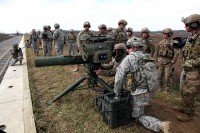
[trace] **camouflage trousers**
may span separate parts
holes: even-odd
[[[76,53],[76,44],[73,42],[69,42],[68,45],[68,52],[70,56],[72,51],[73,55],[74,57]]]
[[[47,56],[45,55],[51,56],[51,42],[47,43],[43,43],[42,45],[43,51],[43,56]]]
[[[158,74],[158,78],[160,86],[160,89],[163,91],[170,91],[170,81],[172,74],[171,75],[172,71],[173,67],[172,68],[172,63],[168,63],[166,64],[159,64]]]
[[[148,91],[147,93],[147,89],[135,89],[137,90],[133,93],[131,93],[132,97],[133,97],[132,106],[132,117],[134,118],[145,127],[148,129],[153,130],[153,131],[158,132],[160,131],[160,127],[161,121],[156,118],[149,116],[144,115],[144,106],[145,106],[149,104],[150,97]]]
[[[182,97],[182,99],[185,105],[185,109],[186,108],[194,112],[195,111],[194,107],[195,109],[194,102],[195,104],[195,99],[198,93],[199,95],[200,91],[200,72],[199,70],[195,70],[185,71],[183,70],[181,74],[180,82],[180,86]]]
[[[31,44],[32,50],[35,55],[38,55],[39,53],[39,48],[38,44]]]
[[[23,56],[21,56],[16,59],[12,58],[13,59],[9,62],[10,66],[14,66],[19,60],[20,64],[22,64]]]
[[[57,56],[63,56],[64,46],[64,42],[62,43],[55,43],[55,47]]]

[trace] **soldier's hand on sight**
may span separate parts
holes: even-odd
[[[102,74],[102,70],[100,69],[92,71],[94,72],[98,75],[101,75]]]

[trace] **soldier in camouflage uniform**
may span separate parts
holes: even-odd
[[[39,48],[38,44],[39,36],[36,32],[35,29],[32,29],[32,31],[29,36],[29,42],[32,48],[34,55],[39,55]]]
[[[127,34],[127,38],[129,41],[132,37],[133,38],[137,40],[141,40],[141,39],[135,36],[133,36],[133,29],[130,27],[126,30]]]
[[[155,47],[152,39],[149,34],[149,29],[146,27],[145,27],[141,29],[141,32],[142,40],[144,44],[143,52],[151,55],[152,58],[153,56],[155,51]]]
[[[41,50],[42,50],[42,41],[40,37],[38,39],[38,49]],[[38,36],[40,36],[41,32],[39,29],[37,32]]]
[[[186,44],[182,50],[183,52],[183,63],[182,65],[183,69],[181,74],[180,85],[181,92],[182,96],[182,99],[185,104],[185,106],[181,111],[183,114],[177,117],[178,120],[183,122],[188,121],[192,119],[195,113],[195,105],[194,107],[195,98],[200,92],[200,15],[198,14],[194,14],[182,19],[182,20],[185,25],[185,28],[187,32],[191,32],[192,33],[188,36]]]
[[[57,56],[63,56],[64,45],[66,42],[66,37],[62,30],[58,28],[60,28],[60,25],[56,23],[55,25],[54,23],[55,30],[53,35],[53,39],[55,43],[55,47]]]
[[[158,69],[159,78],[160,90],[166,92],[164,93],[169,93],[170,91],[170,80],[172,75],[171,74],[173,66],[173,64],[175,64],[177,60],[179,53],[174,51],[173,45],[173,41],[172,37],[173,33],[172,29],[168,28],[167,28],[163,30],[163,38],[165,39],[160,42],[159,43],[156,54],[156,60],[159,68]]]
[[[117,99],[120,97],[124,79],[125,79],[125,76],[129,73],[133,74],[134,86],[131,90],[132,102],[132,117],[147,128],[154,131],[158,132],[163,129],[164,133],[169,133],[170,127],[169,128],[170,121],[162,122],[156,118],[149,116],[144,115],[144,106],[148,105],[150,98],[148,97],[141,97],[143,98],[138,97],[138,96],[150,93],[148,89],[147,83],[146,80],[141,80],[142,75],[140,70],[138,70],[139,66],[139,59],[145,56],[141,50],[142,50],[143,46],[143,44],[141,40],[132,39],[128,42],[127,47],[128,51],[129,49],[130,54],[126,56],[117,69],[115,77],[115,81],[114,92],[116,95],[115,99]],[[156,73],[156,67],[154,63],[154,69]]]
[[[68,50],[68,54],[71,55],[71,50],[73,52],[73,56],[75,56],[76,52],[76,42],[77,38],[73,30],[72,28],[67,36]]]
[[[43,55],[44,56],[49,55],[47,56],[51,56],[51,49],[52,35],[50,31],[49,31],[47,26],[45,25],[44,24],[43,29],[44,31],[41,32],[40,37],[42,40]]]
[[[50,31],[52,36],[53,36],[53,31],[51,31],[51,27],[52,26],[48,25],[48,30]],[[51,44],[51,51],[52,51],[53,39],[52,37]]]
[[[112,28],[110,27],[107,28],[107,33],[112,33]]]
[[[95,70],[93,71],[96,72],[97,75],[101,75],[111,77],[113,77],[113,79],[110,83],[109,81],[109,85],[113,88],[114,88],[114,78],[116,71],[116,69],[124,58],[126,57],[126,53],[127,49],[125,45],[126,44],[120,43],[118,45],[117,43],[114,47],[115,55],[111,62],[108,64],[103,64],[101,65],[101,69]]]
[[[98,36],[106,36],[107,34],[107,26],[104,24],[102,24],[98,26],[99,31]]]
[[[80,55],[82,52],[82,47],[81,36],[84,34],[86,34],[90,36],[94,36],[94,33],[89,30],[91,26],[89,21],[85,21],[83,24],[83,26],[84,30],[83,30],[78,33],[77,40],[77,45],[79,52]],[[78,64],[74,71],[75,72],[79,71],[79,66]]]
[[[112,33],[113,29],[110,27],[108,27],[107,30],[107,37],[113,38],[113,34]]]
[[[119,20],[118,24],[118,28],[117,29],[112,31],[113,36],[114,40],[114,44],[123,43],[126,45],[128,39],[127,36],[125,29],[126,25],[127,25],[127,21],[123,19]]]
[[[10,66],[13,66],[19,61],[22,66],[23,55],[22,50],[22,49],[17,46],[20,44],[15,43],[14,45],[13,43],[13,48],[14,49],[10,50],[12,56],[12,60],[10,62]]]
[[[127,38],[128,40],[133,37],[133,29],[130,27],[129,27],[126,32],[127,32]]]

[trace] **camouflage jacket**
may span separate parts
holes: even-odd
[[[144,45],[143,50],[143,52],[151,55],[151,57],[153,57],[155,50],[155,48],[152,38],[148,37],[150,38],[142,38],[142,41]]]
[[[140,76],[138,75],[141,75],[140,72],[136,71],[138,70],[138,63],[137,63],[139,59],[143,56],[144,56],[143,52],[141,51],[135,51],[137,52],[132,52],[132,53],[126,56],[117,69],[115,76],[115,84],[114,91],[116,95],[119,95],[122,87],[123,85],[123,81],[128,73],[132,73],[134,76],[134,81],[136,81],[135,85],[138,87],[139,87],[139,84],[137,84],[137,80],[139,83],[140,79]]]
[[[69,33],[67,36],[67,42],[70,43],[75,43],[77,38],[75,34],[73,33]]]
[[[39,37],[41,38],[43,43],[50,43],[52,40],[52,35],[50,31],[42,31]]]
[[[114,42],[115,44],[122,43],[126,44],[128,39],[127,35],[125,30],[121,31],[123,30],[117,29],[115,30],[113,30],[112,33],[114,38]]]
[[[174,48],[173,47],[173,39],[165,39],[160,42],[159,43],[158,48],[157,46],[156,56],[156,60],[160,63],[165,64],[170,63],[174,63],[172,64],[176,63],[176,62],[178,58],[179,52],[175,52]]]
[[[66,37],[64,33],[61,29],[56,29],[54,32],[53,37],[53,41],[54,39],[55,43],[63,45],[61,44],[64,44],[66,41]]]
[[[196,69],[200,70],[200,31],[197,32],[199,33],[192,35],[192,34],[188,36],[186,44],[182,50],[183,62],[183,68],[188,68],[186,67],[192,68],[190,67],[194,68],[198,68]]]
[[[119,61],[115,61],[117,60],[114,58],[112,60],[109,64],[102,64],[101,67],[103,69],[105,70],[102,70],[102,75],[105,76],[115,76],[116,72],[116,70],[119,65],[126,56],[125,54]]]
[[[81,35],[86,34],[91,35],[89,36],[93,36],[95,34],[89,30],[89,31],[82,30],[84,31],[80,31],[78,34],[77,39],[77,45],[81,50],[81,43],[82,43],[80,39]]]
[[[98,36],[107,36],[107,33],[98,33]]]
[[[32,31],[29,36],[29,43],[32,44],[38,44],[39,35],[35,32],[36,33],[32,33]]]
[[[18,47],[19,48],[14,48],[11,50],[10,50],[12,57],[12,58],[16,59],[21,56],[23,56],[22,49]]]

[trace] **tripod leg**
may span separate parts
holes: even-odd
[[[113,91],[107,83],[102,79],[98,77],[97,76],[97,81],[102,85],[103,85],[104,88],[110,92],[114,92]]]
[[[76,87],[86,79],[88,78],[85,77],[80,78],[78,81],[75,82],[61,93],[50,102],[49,101],[48,106],[52,104],[50,103],[52,103],[58,100],[64,96],[65,95],[69,93],[70,91],[75,90]]]

